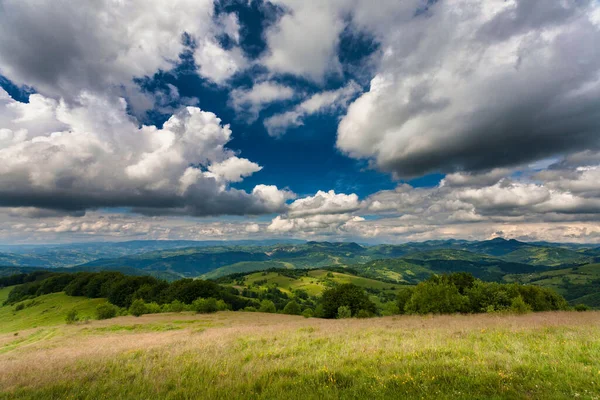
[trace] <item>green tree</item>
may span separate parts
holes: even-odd
[[[312,318],[314,313],[313,314],[313,310],[309,308],[307,308],[302,312],[302,316],[304,316],[306,318]]]
[[[129,308],[129,313],[137,317],[148,313],[148,311],[146,305],[144,301],[140,299],[135,299],[137,300],[134,300]]]
[[[464,312],[468,310],[469,299],[465,296],[461,295],[458,290],[453,284],[439,283],[427,281],[418,284],[415,289],[413,294],[405,306],[405,311],[410,314],[426,314],[430,313],[441,314],[447,314],[460,312]]]
[[[414,288],[412,287],[408,287],[400,290],[397,295],[397,303],[398,309],[400,314],[404,314],[406,305],[412,296],[414,292]]]
[[[268,313],[274,313],[276,312],[276,308],[274,303],[270,300],[263,300],[260,304],[259,312]]]
[[[513,299],[511,304],[510,311],[519,314],[525,314],[531,312],[532,310],[531,306],[525,302],[523,298],[519,295]]]
[[[323,308],[323,318],[335,318],[338,313],[338,309],[343,306],[347,307],[351,310],[351,314],[355,315],[362,309],[374,314],[376,311],[376,306],[369,298],[363,289],[353,284],[344,284],[328,289],[324,292],[321,298],[321,304]]]
[[[284,315],[285,314],[294,315],[300,315],[301,311],[301,309],[299,305],[295,301],[291,301],[286,304],[286,305],[283,310]]]

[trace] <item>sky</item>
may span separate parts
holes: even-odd
[[[501,237],[533,241],[600,243],[600,1],[590,0],[329,0],[104,0],[74,2],[66,0],[0,0],[0,243],[58,243],[107,240],[168,239],[213,240],[279,238],[387,243],[454,238],[480,240]]]

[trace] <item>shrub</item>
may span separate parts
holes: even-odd
[[[350,307],[346,306],[340,306],[337,311],[337,318],[340,319],[351,318],[352,315]]]
[[[147,314],[154,314],[161,313],[161,306],[155,302],[150,302],[152,303],[146,303]]]
[[[309,318],[313,317],[313,310],[309,308],[307,308],[302,312],[302,316],[306,317],[304,318]]]
[[[588,311],[591,309],[588,305],[584,304],[578,304],[574,306],[575,311],[582,312]]]
[[[254,307],[250,306],[243,308],[243,311],[248,312],[257,312],[257,309]]]
[[[382,316],[388,316],[400,314],[400,309],[397,302],[391,301],[384,304],[383,305],[381,313]]]
[[[260,304],[260,306],[259,311],[265,313],[274,313],[276,312],[276,308],[274,303],[272,301],[268,300],[263,300]]]
[[[20,311],[24,309],[25,307],[25,305],[22,301],[21,303],[17,304],[15,308],[15,311]]]
[[[374,315],[369,312],[370,311],[364,310],[359,310],[357,314],[356,315],[357,318],[361,318],[362,319],[366,318],[370,318]]]
[[[294,315],[300,315],[301,311],[300,306],[295,301],[291,301],[286,304],[286,305],[283,310],[284,315],[285,314]]]
[[[73,309],[67,313],[67,314],[65,318],[66,323],[68,324],[72,324],[80,320],[79,319],[79,318],[77,310]]]
[[[518,296],[513,299],[511,304],[510,311],[519,314],[525,314],[531,312],[532,310],[531,306],[526,303],[521,296]]]
[[[185,306],[182,302],[178,300],[175,300],[171,302],[169,306],[169,311],[178,313],[184,311],[185,307]]]
[[[356,315],[359,310],[363,309],[372,313],[376,313],[376,306],[369,298],[363,289],[353,284],[344,284],[328,289],[324,292],[321,298],[321,304],[323,307],[323,318],[335,318],[338,314],[339,308],[343,306],[347,307],[351,310],[351,315]]]
[[[134,300],[129,308],[129,312],[133,315],[137,317],[148,313],[148,310],[144,301],[140,299],[135,299],[137,300]]]
[[[115,306],[108,303],[98,305],[96,309],[96,316],[98,320],[110,319],[113,318],[117,315],[118,310]]]
[[[216,298],[208,298],[206,299],[200,298],[195,300],[192,304],[192,309],[198,313],[204,313],[202,314],[210,313],[214,313],[218,311],[218,306]]]

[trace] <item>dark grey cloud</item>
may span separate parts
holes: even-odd
[[[600,25],[594,15],[599,6],[597,2],[572,0],[563,2],[543,1],[437,3],[426,19],[416,19],[389,35],[383,45],[387,49],[370,90],[353,103],[339,126],[337,146],[352,157],[371,159],[376,167],[403,177],[411,177],[433,172],[484,171],[499,167],[510,167],[552,156],[600,148],[600,46]]]

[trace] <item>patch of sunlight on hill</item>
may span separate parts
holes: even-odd
[[[24,301],[26,307],[20,311],[16,311],[16,305],[0,306],[0,333],[4,333],[40,327],[64,324],[66,315],[70,310],[75,309],[81,318],[94,318],[95,310],[98,305],[106,302],[106,299],[91,299],[83,297],[74,297],[68,296],[63,293],[56,293],[38,297],[34,299]],[[4,295],[4,289],[1,290],[0,296]]]

